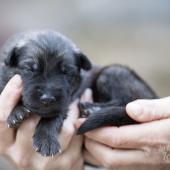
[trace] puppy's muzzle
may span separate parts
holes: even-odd
[[[56,102],[56,98],[53,96],[48,94],[44,94],[40,97],[40,101],[44,106],[48,106],[54,104]]]

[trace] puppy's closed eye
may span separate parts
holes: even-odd
[[[76,66],[72,65],[64,65],[62,68],[62,73],[66,75],[76,75],[78,72],[78,68]]]
[[[19,69],[20,69],[26,72],[34,72],[38,71],[38,65],[33,62],[25,62],[19,65]]]

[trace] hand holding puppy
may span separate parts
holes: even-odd
[[[143,122],[143,124],[133,125],[118,127],[110,127],[100,128],[86,133],[85,144],[86,149],[85,154],[86,161],[96,165],[101,165],[108,169],[111,169],[134,170],[138,169],[143,170],[150,169],[159,170],[163,168],[168,170],[170,167],[170,149],[170,137],[169,133],[170,129],[170,99],[168,96],[167,98],[151,100],[138,100],[128,104],[126,108],[128,115],[139,122]],[[80,118],[77,124],[78,128],[84,120]]]
[[[79,111],[77,105],[78,101],[73,102],[70,107],[68,114],[68,118],[64,122],[59,139],[61,144],[61,154],[57,155],[53,157],[43,157],[39,154],[34,151],[32,147],[32,137],[34,133],[37,124],[39,120],[39,116],[33,116],[23,122],[17,130],[7,127],[6,119],[13,109],[19,100],[21,96],[22,88],[22,83],[21,79],[19,75],[15,75],[8,83],[3,91],[0,96],[0,154],[8,158],[12,161],[17,169],[22,170],[22,169],[27,170],[70,170],[79,170],[83,169],[83,159],[81,154],[82,140],[82,136],[76,136],[75,133],[74,123],[78,117]]]

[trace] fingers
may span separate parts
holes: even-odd
[[[31,117],[25,120],[24,121],[17,130],[16,135],[16,139],[14,144],[9,148],[8,149],[6,153],[17,165],[21,166],[26,167],[31,163],[34,158],[33,156],[38,155],[40,154],[36,153],[32,146],[32,138],[35,131],[36,126],[39,120],[39,117],[37,116],[31,116]]]
[[[138,136],[134,136],[136,132],[134,131],[129,134],[127,134],[125,133],[131,131],[128,129],[123,130],[123,129],[116,127],[106,127],[104,128],[100,128],[86,133],[85,136],[88,138],[97,142],[99,142],[110,147],[121,148],[135,148],[139,147],[139,142],[137,141],[136,143],[136,140]],[[132,137],[133,135],[133,138],[130,137]]]
[[[70,105],[66,120],[64,121],[63,125],[59,139],[61,145],[61,149],[62,151],[66,150],[69,145],[70,142],[72,138],[75,133],[75,125],[77,118],[78,120],[79,115],[79,111],[78,104],[79,100],[78,99],[76,100]],[[87,89],[82,96],[81,99],[82,102],[91,101],[92,101],[92,94],[91,90]]]
[[[167,118],[170,118],[170,97],[166,97],[166,98],[159,99],[147,100],[137,100],[128,104],[126,107],[126,110],[129,116],[136,120],[136,121],[143,122],[151,121],[156,120]]]
[[[96,142],[92,140],[86,139],[85,142],[85,146],[89,153],[99,162],[107,169],[112,169],[117,168],[121,166],[127,166],[133,164],[133,165],[142,163],[147,162],[147,160],[143,151],[139,150],[126,150],[112,149],[102,144]]]
[[[67,114],[67,119],[66,117],[65,123],[74,124],[74,123],[77,119],[79,117],[79,113],[78,104],[79,100],[78,99],[76,100],[72,103],[71,104],[69,107],[69,110]]]
[[[67,149],[72,138],[75,133],[75,129],[74,124],[77,119],[78,119],[79,115],[78,103],[79,101],[77,100],[75,101],[70,105],[67,118],[66,119],[63,124],[59,138],[59,141],[61,145],[61,148],[62,152]]]
[[[56,169],[65,169],[65,170],[69,169],[73,169],[74,170],[78,168],[74,167],[78,162],[82,164],[83,166],[82,150],[81,152],[82,148],[82,145],[83,141],[82,136],[73,136],[73,137],[67,150],[64,151],[58,158],[58,162],[54,163],[59,167]]]
[[[64,152],[63,152],[62,156],[63,158],[66,157],[71,160],[73,161],[73,158],[75,163],[76,161],[76,157],[79,155],[81,155],[82,151],[81,152],[83,140],[82,136],[75,136],[77,135],[73,136],[72,140],[71,140],[69,148]]]
[[[101,166],[100,162],[99,162],[93,157],[91,153],[89,153],[85,148],[83,151],[83,155],[85,162],[95,166]]]
[[[106,127],[97,129],[86,133],[85,136],[88,138],[114,148],[123,148],[134,149],[139,148],[143,149],[146,146],[155,146],[161,143],[167,143],[169,140],[169,132],[168,128],[170,127],[170,119],[165,119],[163,120],[155,121],[147,123],[135,125],[131,125],[119,127]]]
[[[32,138],[35,132],[35,129],[40,119],[38,116],[34,115],[31,116],[31,117],[25,120],[24,121],[17,130],[16,136],[16,140],[15,144],[19,145],[20,147],[24,149],[25,148],[31,148],[27,146],[31,146],[32,149]]]
[[[0,139],[4,139],[2,140],[0,140],[0,153],[6,152],[5,151],[12,143],[13,145],[14,139],[15,141],[15,136],[14,129],[7,128],[6,120],[8,116],[14,108],[18,101],[21,95],[22,89],[22,83],[21,79],[19,75],[15,75],[12,79],[11,78],[2,92],[0,96]]]
[[[15,75],[12,79],[11,78],[2,92],[0,96],[0,121],[6,121],[6,120],[8,116],[14,108],[16,105],[21,96],[22,88],[22,81],[20,76],[19,75]]]
[[[81,101],[84,102],[93,102],[92,94],[92,90],[90,89],[86,89],[84,93],[81,97]]]

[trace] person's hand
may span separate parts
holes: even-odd
[[[150,99],[140,99],[130,103],[126,106],[126,110],[129,116],[135,120],[139,122],[147,122],[162,119],[170,118],[170,97],[165,97],[165,98],[149,100]]]
[[[138,100],[127,105],[126,109],[129,115],[133,118],[138,121],[144,122],[148,122],[146,123],[135,125],[131,125],[119,127],[110,127],[100,128],[86,133],[85,144],[86,149],[85,154],[86,161],[93,164],[100,165],[108,169],[120,169],[127,170],[125,169],[134,170],[139,169],[143,170],[152,169],[156,170],[163,169],[170,169],[170,105],[170,98],[163,98],[165,99],[147,100]],[[85,119],[80,119],[77,123],[78,128]],[[139,116],[136,114],[139,113]]]
[[[33,116],[23,122],[20,127],[16,130],[7,127],[6,120],[8,116],[13,109],[15,107],[21,96],[22,90],[22,82],[20,76],[16,75],[10,80],[3,91],[0,96],[0,154],[4,156],[9,160],[15,165],[16,169],[23,170],[21,169],[28,170],[83,170],[83,161],[81,149],[82,147],[82,136],[75,136],[75,130],[74,123],[79,115],[79,111],[77,105],[78,101],[73,102],[70,106],[67,119],[64,122],[59,139],[61,146],[62,153],[53,157],[43,157],[39,154],[34,151],[32,147],[32,137],[34,133],[37,124],[39,120],[39,116]]]

